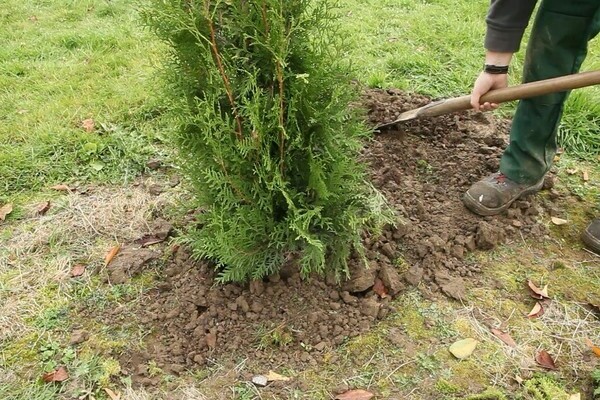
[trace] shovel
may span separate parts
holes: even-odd
[[[554,93],[600,84],[600,70],[581,73],[528,83],[510,87],[490,91],[481,97],[481,102],[500,103],[523,99]],[[465,111],[472,108],[470,101],[472,96],[469,95],[437,101],[422,107],[402,113],[396,120],[377,126],[374,130],[379,130],[383,128],[389,127],[401,122],[424,117],[433,117],[460,111]]]

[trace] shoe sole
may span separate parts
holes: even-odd
[[[492,208],[486,207],[480,203],[477,199],[473,198],[467,191],[463,197],[463,202],[468,209],[478,215],[483,216],[490,216],[497,215],[503,212],[509,208],[515,201],[523,197],[540,191],[543,186],[544,181],[543,179],[538,183],[528,188],[527,188],[511,200],[502,206],[497,208]]]
[[[600,255],[600,239],[597,238],[593,236],[586,230],[585,230],[582,235],[582,240],[585,245],[596,254]]]

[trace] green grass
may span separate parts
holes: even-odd
[[[70,182],[127,182],[144,171],[146,160],[167,151],[161,144],[168,135],[168,128],[160,118],[163,105],[157,91],[156,66],[163,49],[150,34],[140,27],[135,7],[127,0],[37,1],[7,0],[0,11],[0,36],[4,39],[0,51],[0,197],[28,194],[57,183]],[[360,82],[372,87],[397,87],[438,98],[468,93],[481,66],[487,2],[436,0],[341,0],[342,35],[346,40],[347,58],[354,63]],[[575,93],[568,103],[560,135],[562,145],[577,156],[591,158],[600,153],[600,90],[593,88]],[[599,44],[596,40],[584,69],[600,67]],[[523,51],[517,55],[511,77],[512,83],[519,82]],[[95,131],[88,133],[81,126],[81,122],[89,117],[95,121]],[[503,112],[511,114],[514,104],[503,107]]]
[[[0,193],[13,194],[25,191],[33,191],[57,183],[77,181],[122,182],[130,180],[142,171],[148,158],[158,151],[155,143],[160,141],[159,126],[154,120],[160,113],[153,87],[155,68],[153,63],[160,49],[138,25],[136,13],[130,2],[121,0],[110,1],[92,0],[57,2],[7,0],[0,10],[0,36],[4,39],[0,51]],[[81,126],[81,121],[89,118],[95,121],[95,131],[88,133]]]

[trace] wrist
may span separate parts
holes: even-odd
[[[505,53],[489,51],[486,51],[485,64],[489,65],[502,66],[509,66],[512,59],[513,53]]]

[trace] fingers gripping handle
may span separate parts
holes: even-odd
[[[495,103],[500,103],[523,99],[585,87],[600,84],[600,71],[593,71],[577,74],[564,76],[541,81],[532,82],[515,86],[491,91],[481,97],[480,102],[482,104],[486,102]],[[415,115],[419,117],[432,117],[460,111],[464,111],[472,108],[470,102],[471,96],[462,96],[432,103],[420,109]]]

